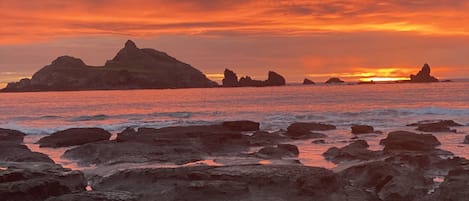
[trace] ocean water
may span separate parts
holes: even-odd
[[[368,140],[372,149],[380,149],[379,140],[385,137],[386,132],[394,130],[410,130],[415,129],[404,125],[422,120],[443,119],[451,119],[467,126],[457,128],[458,133],[447,133],[435,134],[443,143],[442,147],[454,152],[458,155],[469,156],[468,146],[460,144],[465,135],[469,133],[469,82],[451,82],[447,83],[410,84],[340,85],[302,85],[275,87],[251,88],[172,89],[160,90],[96,91],[64,92],[0,93],[0,127],[19,130],[32,135],[46,135],[59,130],[74,127],[100,127],[115,133],[121,131],[127,127],[152,127],[157,128],[171,126],[213,124],[228,120],[251,120],[260,122],[263,130],[274,131],[284,129],[293,122],[322,122],[337,125],[338,130],[326,132],[329,136],[325,145],[311,145],[311,141],[294,142],[302,149],[302,163],[311,164],[317,163],[321,153],[331,146],[342,146],[349,142],[351,137],[350,128],[351,124],[365,124],[373,126],[378,130],[385,131],[382,135],[374,134],[361,137]]]

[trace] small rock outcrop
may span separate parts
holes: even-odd
[[[8,129],[0,128],[0,143],[3,142],[11,142],[19,144],[23,142],[23,139],[26,134],[23,133],[19,131],[13,130]]]
[[[88,143],[107,140],[111,137],[111,134],[107,131],[103,129],[99,128],[73,128],[57,132],[45,137],[41,138],[37,143],[42,147],[65,147],[85,144]]]
[[[469,144],[469,135],[466,135],[464,139],[463,144]]]
[[[336,126],[322,123],[309,122],[311,123],[305,122],[295,122],[297,123],[293,123],[287,128],[287,132],[286,135],[292,137],[300,137],[306,135],[312,135],[317,137],[310,137],[313,138],[317,138],[326,137],[326,135],[322,134],[316,134],[311,131],[323,131],[332,130],[336,129]]]
[[[434,149],[441,144],[436,137],[430,134],[420,134],[404,131],[395,131],[388,134],[387,138],[380,141],[380,144],[385,146],[384,151],[429,151]]]
[[[136,89],[186,88],[193,88],[214,87],[219,85],[210,80],[201,72],[190,65],[177,60],[165,53],[152,49],[145,48],[139,49],[133,41],[128,40],[125,45],[117,54],[113,59],[107,61],[105,66],[96,67],[87,65],[80,59],[70,56],[60,56],[49,65],[45,66],[33,75],[31,79],[23,79],[18,82],[11,83],[2,91],[7,92],[30,91],[63,91],[86,90]]]
[[[424,120],[426,121],[422,121],[415,123],[406,125],[409,126],[417,126],[417,130],[425,132],[456,132],[456,129],[451,129],[451,127],[453,127],[462,126],[462,125],[452,120]]]
[[[224,74],[223,85],[221,86],[226,87],[255,87],[276,86],[281,86],[286,85],[286,81],[284,77],[277,73],[273,71],[269,71],[268,74],[268,79],[264,81],[259,80],[255,80],[248,76],[241,77],[238,82],[236,73],[228,69],[225,69]]]
[[[416,74],[418,75],[410,75],[410,81],[413,82],[419,83],[426,82],[436,82],[440,81],[436,78],[430,75],[431,71],[431,70],[430,66],[426,63],[425,63],[421,70]]]
[[[237,131],[258,131],[260,126],[260,123],[251,121],[243,120],[241,121],[226,121],[222,123],[222,127],[223,126],[229,129]]]
[[[335,77],[333,77],[329,79],[324,83],[329,84],[333,84],[344,83],[344,81],[339,78]]]
[[[375,151],[368,150],[367,148],[369,147],[368,143],[364,140],[357,140],[346,146],[341,148],[333,147],[329,148],[323,155],[326,159],[335,163],[338,163],[343,161],[360,160],[369,160],[379,155],[379,152]]]
[[[225,87],[237,87],[239,86],[237,74],[232,71],[228,69],[225,69],[224,74],[224,79],[222,81],[222,86]]]
[[[284,77],[277,73],[273,71],[269,71],[268,74],[268,78],[264,83],[265,86],[282,86],[286,85],[286,81]]]
[[[303,85],[313,85],[316,83],[311,80],[306,78],[305,78],[303,81]]]
[[[361,134],[374,133],[375,131],[373,127],[372,126],[364,125],[353,125],[351,128],[353,134]]]

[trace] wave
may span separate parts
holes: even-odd
[[[78,121],[96,121],[105,120],[109,118],[109,116],[108,115],[100,114],[99,115],[85,116],[80,116],[72,118],[69,121],[75,122]]]

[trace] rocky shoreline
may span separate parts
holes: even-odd
[[[259,123],[250,121],[230,121],[215,125],[170,127],[157,129],[151,128],[127,128],[112,138],[110,132],[97,128],[75,128],[57,132],[40,139],[37,143],[40,147],[61,147],[67,149],[62,157],[84,165],[93,165],[98,168],[80,171],[64,168],[43,153],[33,152],[23,144],[24,133],[7,129],[0,129],[0,197],[6,201],[27,200],[50,201],[73,200],[80,201],[161,200],[165,201],[188,200],[312,200],[338,201],[343,200],[418,200],[466,200],[469,193],[469,161],[439,147],[441,143],[433,134],[440,132],[454,132],[461,124],[448,120],[418,122],[407,126],[416,128],[416,132],[396,131],[381,134],[383,150],[370,150],[367,141],[357,137],[369,133],[382,133],[367,125],[352,125],[351,130],[351,143],[343,147],[332,147],[323,153],[325,159],[338,165],[334,168],[310,167],[302,164],[298,157],[301,152],[293,142],[300,140],[320,144],[327,138],[325,131],[337,129],[334,125],[315,122],[299,122],[291,124],[286,130],[271,132],[261,130]],[[168,167],[152,167],[151,164],[174,164]],[[125,164],[142,164],[129,169]]]

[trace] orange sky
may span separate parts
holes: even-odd
[[[10,0],[1,0],[0,53],[0,82],[10,81],[19,77],[28,76],[61,55],[68,54],[81,58],[88,64],[101,65],[115,54],[127,39],[133,39],[141,47],[148,47],[165,51],[183,61],[191,64],[204,72],[215,76],[228,67],[243,75],[248,74],[263,80],[270,68],[286,76],[288,81],[295,82],[307,77],[320,81],[334,75],[357,81],[360,76],[408,76],[408,72],[416,72],[426,61],[431,65],[436,76],[447,78],[469,77],[469,1],[461,0],[446,1],[436,0],[341,1],[337,0],[310,1],[230,0],[221,1],[201,0],[197,1],[143,0],[126,1],[122,0],[79,0],[75,1],[41,0],[24,1]],[[390,73],[384,69],[398,69]]]

